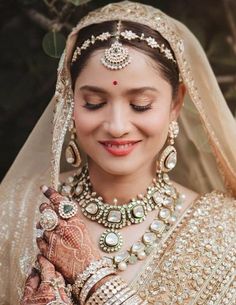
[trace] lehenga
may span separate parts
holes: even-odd
[[[0,193],[1,197],[0,268],[0,304],[18,304],[22,288],[28,271],[37,254],[35,225],[39,217],[38,206],[44,200],[38,187],[43,184],[50,184],[57,189],[59,182],[59,173],[64,172],[64,161],[61,157],[73,108],[73,97],[69,72],[73,47],[79,30],[89,24],[112,20],[128,20],[145,24],[158,31],[170,43],[178,63],[183,81],[188,91],[185,100],[185,104],[179,119],[181,135],[177,141],[178,165],[172,179],[202,194],[183,214],[175,226],[162,238],[130,285],[138,290],[139,295],[150,304],[161,305],[175,305],[179,304],[198,305],[213,305],[236,304],[236,242],[236,165],[236,133],[235,122],[220,91],[204,52],[194,36],[184,25],[152,7],[128,1],[124,1],[106,6],[91,13],[82,19],[69,37],[66,48],[59,65],[57,86],[55,95],[36,126],[10,169],[1,185]]]

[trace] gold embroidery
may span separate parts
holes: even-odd
[[[152,260],[132,285],[138,290],[141,297],[148,300],[149,304],[162,305],[180,304],[197,305],[207,305],[228,304],[226,300],[232,301],[236,291],[235,285],[236,259],[236,242],[235,229],[236,217],[235,213],[236,201],[220,193],[213,192],[202,197],[189,209],[187,214],[167,241],[162,249],[158,249],[153,255]]]

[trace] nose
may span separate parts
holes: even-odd
[[[125,105],[118,104],[114,104],[109,107],[109,112],[107,113],[107,117],[104,122],[104,128],[107,133],[112,137],[117,138],[119,138],[129,133],[130,128],[130,124],[127,111],[126,110],[124,106]]]

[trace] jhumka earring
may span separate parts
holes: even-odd
[[[160,171],[164,172],[168,172],[173,169],[176,165],[177,161],[177,152],[174,146],[174,139],[178,136],[179,132],[179,127],[177,121],[172,121],[169,126],[168,137],[169,137],[168,142],[169,140],[169,145],[165,148],[161,154],[160,159],[158,166]]]
[[[76,142],[76,134],[75,123],[73,119],[72,120],[70,124],[69,129],[69,130],[71,133],[71,138],[69,143],[66,149],[65,153],[66,161],[70,164],[75,167],[79,167],[81,163],[81,157],[79,151],[78,146]]]

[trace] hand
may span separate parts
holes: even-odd
[[[65,220],[59,217],[59,221],[57,227],[52,231],[44,231],[43,238],[38,238],[37,241],[38,246],[41,252],[71,284],[74,282],[77,274],[83,272],[92,261],[100,259],[99,251],[94,246],[90,239],[89,234],[83,221],[81,220],[76,215],[67,220]],[[54,210],[58,215],[58,207],[62,199],[65,200],[65,196],[62,196],[52,188],[43,187],[44,194],[50,201],[50,203],[43,203],[40,207],[41,212],[44,210],[49,208]],[[41,227],[38,223],[37,228]]]
[[[63,302],[67,305],[73,304],[65,292],[65,282],[61,274],[55,271],[54,267],[47,259],[42,256],[39,256],[38,259],[41,271],[41,275],[37,270],[33,268],[31,273],[28,277],[26,281],[23,297],[21,301],[21,305],[45,305],[53,301],[57,298],[63,303]],[[54,282],[57,282],[59,287],[57,288],[52,286]],[[60,294],[56,297],[57,292]]]

